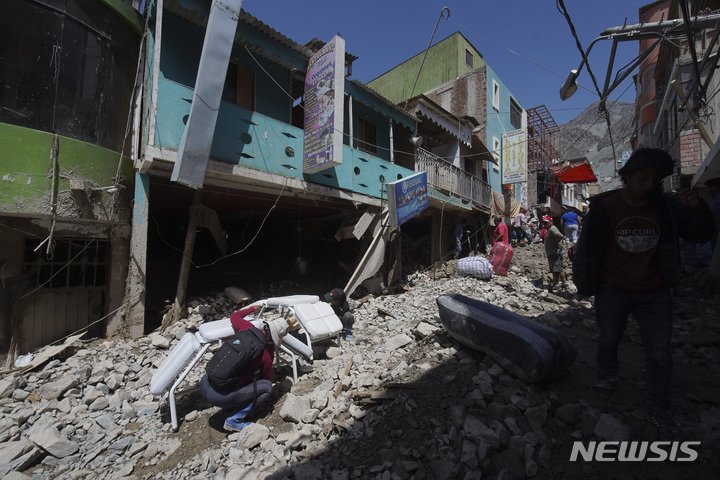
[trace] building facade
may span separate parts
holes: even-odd
[[[489,183],[492,189],[497,192],[512,190],[515,198],[520,199],[520,186],[502,186],[501,174],[503,149],[503,134],[516,130],[527,131],[527,115],[525,111],[500,78],[486,62],[480,53],[459,31],[428,48],[426,62],[418,78],[419,62],[424,52],[402,63],[368,83],[370,87],[377,89],[381,94],[402,105],[410,91],[407,85],[412,85],[417,76],[416,94],[422,93],[449,112],[460,117],[472,118],[477,125],[472,134],[484,147],[485,152],[472,157],[442,152],[442,156],[458,165],[465,162],[469,172]]]
[[[100,336],[123,303],[130,231],[130,199],[133,187],[128,128],[143,20],[131,3],[123,0],[67,0],[56,2],[10,0],[4,3],[4,14],[0,22],[0,80],[4,86],[0,93],[0,212],[0,263],[3,281],[0,285],[0,346],[10,348],[12,354],[23,353],[92,325],[90,333]]]
[[[152,328],[161,321],[169,299],[221,289],[237,279],[240,270],[248,283],[269,284],[282,277],[292,286],[286,293],[307,293],[344,285],[353,289],[368,278],[378,285],[390,280],[381,277],[390,269],[397,275],[400,269],[387,267],[395,247],[395,238],[381,221],[388,203],[387,184],[417,173],[423,163],[417,161],[412,140],[419,127],[417,117],[361,83],[348,78],[355,56],[345,55],[344,106],[342,164],[311,174],[303,172],[304,102],[303,90],[310,57],[326,43],[316,39],[302,46],[244,11],[240,12],[202,189],[192,190],[170,179],[186,129],[206,33],[209,6],[200,0],[160,0],[151,19],[146,51],[144,95],[145,102],[139,107],[141,139],[135,166],[136,188],[130,270],[128,290],[143,284],[142,298],[127,315],[125,323],[136,330]],[[461,191],[431,187],[428,192],[431,208],[401,227],[403,235],[412,237],[395,255],[428,266],[432,250],[439,256],[451,247],[450,241],[421,241],[442,216],[440,211],[471,211],[473,203]],[[362,258],[370,258],[363,271],[358,271]],[[187,235],[196,224],[197,235]]]

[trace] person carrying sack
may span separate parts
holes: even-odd
[[[289,328],[287,319],[281,318],[263,323],[262,330],[257,328],[245,318],[256,310],[257,306],[251,305],[233,313],[231,317],[231,323],[236,333],[224,341],[222,346],[209,361],[200,383],[200,392],[209,403],[224,409],[231,409],[232,413],[225,420],[224,429],[228,431],[239,431],[251,423],[246,420],[252,410],[267,400],[272,389],[275,347],[279,345]]]

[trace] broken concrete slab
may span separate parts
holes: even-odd
[[[55,427],[48,427],[34,432],[30,435],[29,439],[44,450],[57,458],[64,458],[73,454],[79,449],[78,444],[69,440],[60,434],[60,433]]]

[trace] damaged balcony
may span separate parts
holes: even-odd
[[[428,175],[428,184],[441,191],[460,198],[482,209],[490,209],[491,188],[489,184],[477,177],[422,148],[417,148],[417,155],[415,165],[415,171],[426,171]]]
[[[290,177],[379,199],[383,197],[385,184],[412,175],[415,171],[345,144],[343,150],[343,163],[325,171],[310,175],[303,174],[303,130],[290,124],[227,102],[222,102],[212,146],[211,159],[221,163],[243,167],[273,176]],[[179,146],[186,119],[189,112],[192,88],[161,77],[159,84],[160,92],[157,117],[156,150],[151,147],[150,152],[158,158],[172,161]],[[212,166],[207,173],[209,178],[216,178],[221,172],[213,172]]]

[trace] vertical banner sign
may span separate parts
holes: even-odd
[[[403,179],[393,182],[387,184],[388,192],[388,205],[390,217],[390,225],[394,227],[398,227],[421,212],[429,206],[429,202],[427,186],[427,172],[420,172]]]
[[[502,184],[522,183],[527,181],[527,149],[526,132],[521,129],[504,133],[502,136]]]
[[[202,188],[210,153],[220,105],[224,82],[235,37],[242,0],[224,0],[212,2],[204,39],[189,115],[182,137],[171,176],[171,180],[195,189]]]
[[[344,72],[345,40],[337,35],[310,58],[305,80],[304,95],[305,106],[304,121],[304,137],[303,172],[309,174],[316,173],[342,163],[344,110]]]

